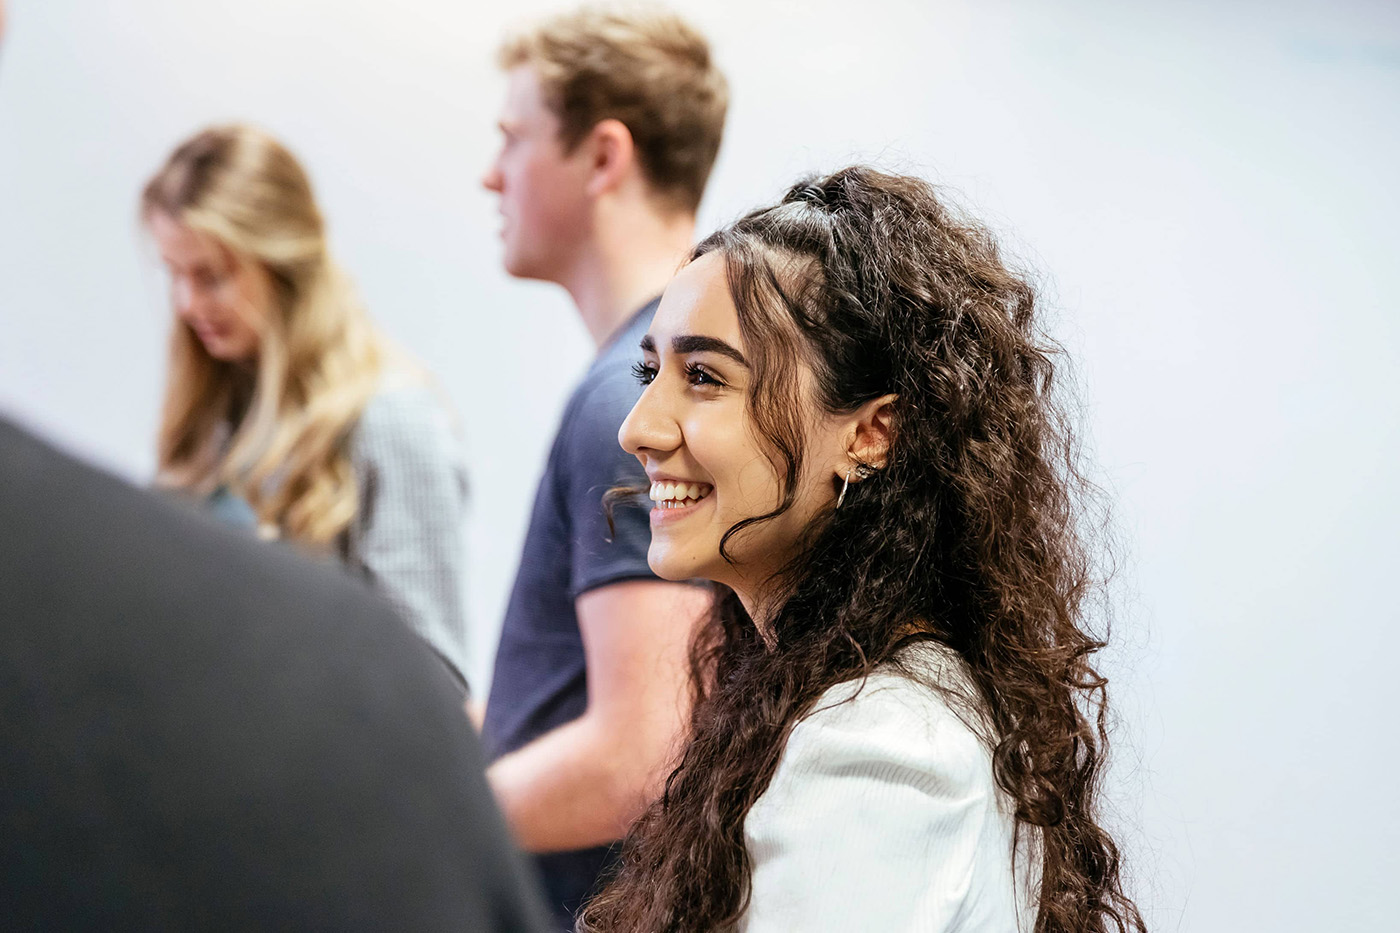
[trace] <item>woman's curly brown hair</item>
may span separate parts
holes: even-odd
[[[1118,847],[1097,820],[1096,804],[1105,751],[1105,682],[1089,661],[1103,644],[1083,622],[1097,567],[1083,520],[1095,492],[1077,467],[1077,445],[1053,387],[1055,346],[1036,327],[1034,290],[1004,264],[989,232],[955,213],[921,180],[854,167],[794,186],[778,205],[752,212],[699,244],[694,255],[722,254],[754,378],[747,404],[786,492],[778,509],[730,528],[725,539],[790,507],[804,457],[796,382],[800,364],[813,367],[819,404],[839,413],[893,392],[894,430],[886,464],[813,527],[785,572],[762,638],[733,591],[718,586],[713,614],[694,646],[695,701],[688,744],[661,797],[630,831],[617,877],[580,917],[581,931],[672,933],[734,929],[749,902],[751,866],[744,839],[744,819],[772,778],[790,732],[828,688],[888,664],[911,637],[940,640],[966,660],[988,715],[996,781],[1014,802],[1017,833],[1034,832],[1043,861],[1036,933],[1143,930],[1142,918],[1120,884]]]

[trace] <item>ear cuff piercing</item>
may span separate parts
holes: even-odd
[[[875,474],[876,469],[865,464],[857,464],[854,468],[854,472],[857,478],[861,480],[867,479]],[[835,507],[839,509],[843,503],[849,487],[851,479],[852,470],[848,469],[845,474],[843,481],[843,485]]]

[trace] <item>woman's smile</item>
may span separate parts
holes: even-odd
[[[695,512],[697,506],[708,498],[713,491],[713,486],[707,483],[670,480],[654,480],[651,485],[649,495],[654,504],[650,516],[652,524],[680,519]]]

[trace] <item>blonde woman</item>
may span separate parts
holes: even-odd
[[[462,542],[459,529],[465,501],[465,478],[453,419],[422,370],[385,345],[328,252],[323,224],[307,175],[292,154],[270,135],[244,125],[209,128],[180,145],[144,188],[141,216],[169,272],[174,319],[159,448],[159,484],[198,497],[226,517],[241,515],[266,537],[286,538],[305,549],[335,556],[381,591],[463,682]]]

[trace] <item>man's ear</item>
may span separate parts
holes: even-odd
[[[635,163],[635,146],[631,132],[620,120],[609,118],[596,124],[582,143],[590,160],[587,194],[595,197],[618,189],[629,176]]]
[[[850,437],[847,447],[847,454],[853,464],[867,465],[876,469],[882,469],[886,465],[895,426],[895,418],[893,405],[897,398],[895,394],[887,394],[861,405],[852,415]]]

